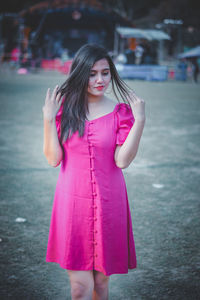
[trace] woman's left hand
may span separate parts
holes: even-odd
[[[145,101],[141,98],[140,98],[133,92],[129,94],[130,98],[129,97],[131,107],[134,117],[135,120],[141,121],[145,121],[146,118],[145,113]]]

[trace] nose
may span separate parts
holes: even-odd
[[[103,79],[101,73],[98,73],[97,76],[97,82],[100,83],[104,80]]]

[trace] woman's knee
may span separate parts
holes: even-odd
[[[91,297],[94,286],[94,282],[92,274],[91,274],[88,272],[75,271],[71,272],[72,271],[68,272],[70,280],[71,286],[71,291],[72,299],[90,299]]]
[[[99,290],[103,290],[107,288],[109,283],[109,276],[105,276],[103,273],[99,272],[95,272],[94,277],[94,288]]]
[[[77,281],[75,281],[71,283],[71,291],[72,299],[87,299],[87,295],[89,300],[89,295],[91,295],[92,290],[90,285]]]

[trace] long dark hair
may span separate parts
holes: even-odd
[[[79,49],[74,58],[72,63],[70,72],[69,76],[59,89],[57,93],[61,92],[61,96],[64,96],[62,111],[61,124],[61,129],[60,142],[66,139],[71,135],[78,130],[80,137],[83,136],[85,127],[86,114],[88,111],[88,105],[87,92],[90,73],[93,66],[97,61],[104,58],[107,59],[110,68],[112,87],[114,93],[119,103],[119,98],[117,92],[125,103],[126,101],[129,105],[129,93],[130,89],[125,83],[119,76],[117,72],[116,68],[111,58],[107,52],[105,48],[94,44],[86,44]]]

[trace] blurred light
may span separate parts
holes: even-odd
[[[27,74],[28,72],[29,71],[25,68],[19,68],[17,72],[18,74],[22,75],[23,74]],[[15,222],[21,222],[19,221],[15,220],[17,221]]]
[[[183,22],[180,18],[179,20],[177,19],[164,19],[163,22],[165,24],[171,24],[182,25],[183,23]]]
[[[77,20],[79,20],[82,16],[80,12],[78,11],[73,11],[72,14],[72,19]]]
[[[163,24],[161,23],[157,24],[154,26],[158,29],[161,29],[163,26]]]
[[[187,29],[189,33],[193,33],[194,31],[194,27],[190,26],[187,28]]]

